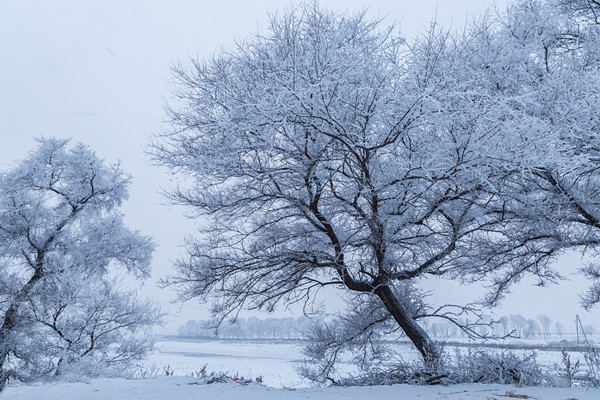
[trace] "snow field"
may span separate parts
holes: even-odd
[[[206,365],[207,372],[223,372],[231,376],[235,375],[249,379],[254,379],[261,376],[265,385],[279,388],[309,386],[308,382],[303,381],[296,373],[294,369],[294,364],[301,362],[303,358],[298,345],[291,343],[227,341],[161,341],[157,343],[155,352],[149,356],[147,363],[150,372],[162,374],[167,366],[174,376],[188,376],[199,371]]]
[[[231,376],[240,376],[251,379],[261,376],[266,386],[277,388],[301,388],[311,386],[310,382],[299,377],[293,367],[304,359],[301,350],[301,342],[288,341],[284,342],[253,341],[195,340],[178,341],[174,340],[157,341],[156,351],[149,356],[146,365],[150,374],[162,375],[167,367],[176,376],[189,376],[199,371],[206,365],[206,372],[224,372]],[[561,365],[561,353],[557,351],[535,350],[537,362],[545,372],[554,372],[554,363]],[[404,362],[418,361],[419,354],[409,344],[400,344],[393,347]],[[569,352],[572,362],[580,361],[580,373],[588,370],[581,352]],[[340,362],[338,368],[341,372],[348,373],[356,371],[356,367],[350,363]],[[468,348],[447,346],[445,350],[451,358],[457,349],[464,355],[468,352]],[[530,354],[532,350],[511,350],[517,354]],[[478,347],[471,350],[476,352]]]
[[[167,400],[171,399],[184,400],[210,399],[215,400],[296,400],[304,399],[353,400],[387,399],[417,400],[479,400],[508,398],[507,392],[511,392],[531,398],[543,400],[596,400],[600,399],[600,389],[572,388],[553,388],[537,387],[517,388],[507,385],[483,385],[477,384],[442,386],[424,386],[402,385],[362,387],[342,387],[308,388],[293,390],[266,387],[258,384],[242,385],[234,383],[223,383],[207,385],[198,385],[193,377],[161,376],[144,379],[131,380],[121,379],[98,379],[85,383],[64,383],[35,386],[8,387],[2,395],[2,400],[29,400],[33,399],[54,400]]]
[[[157,343],[157,350],[147,361],[148,371],[157,375],[138,379],[95,379],[81,383],[58,383],[8,387],[2,395],[1,400],[31,399],[56,400],[165,400],[174,399],[181,400],[194,399],[231,400],[235,399],[254,400],[336,399],[359,400],[380,399],[425,400],[508,399],[507,391],[541,400],[600,400],[600,388],[562,388],[530,387],[518,388],[508,385],[465,384],[446,386],[424,386],[402,385],[362,387],[331,387],[319,388],[309,387],[310,383],[301,379],[294,370],[294,364],[303,358],[298,344],[290,342],[232,341],[181,341],[165,340]],[[242,385],[234,383],[198,384],[198,379],[189,375],[201,370],[206,365],[207,372],[225,372],[231,376],[237,375],[252,379],[263,376],[263,384]],[[560,352],[538,351],[538,362],[548,368],[560,359]],[[399,350],[407,360],[414,356],[414,351],[407,346],[401,346]],[[580,353],[572,352],[572,359],[584,359]],[[165,376],[164,369],[168,366],[174,376]],[[348,363],[341,366],[351,371],[351,367]]]

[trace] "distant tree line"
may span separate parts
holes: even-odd
[[[307,317],[291,318],[273,318],[261,319],[254,317],[246,319],[238,318],[235,322],[227,321],[222,323],[218,328],[213,327],[214,321],[196,320],[189,320],[185,325],[178,327],[178,335],[186,337],[205,338],[232,339],[302,339],[309,325],[312,320]]]
[[[497,337],[513,337],[517,338],[553,340],[562,339],[575,333],[576,326],[566,328],[559,322],[555,322],[547,314],[539,315],[535,318],[527,318],[520,314],[512,314],[507,316],[502,316],[497,319],[487,316],[482,317],[490,324],[483,324],[478,328],[480,336]],[[426,321],[424,324],[435,338],[441,339],[446,338],[467,337],[466,333],[455,324],[449,321],[441,320],[432,322]],[[591,325],[584,325],[581,330],[587,335],[595,335],[596,329]],[[467,320],[462,322],[466,324]]]
[[[247,319],[239,318],[234,322],[228,321],[223,323],[217,330],[214,326],[214,322],[206,320],[190,320],[178,328],[178,335],[184,337],[230,339],[303,339],[310,325],[316,319],[323,322],[329,318],[320,314],[318,317],[278,318],[261,319],[253,317]],[[535,318],[527,318],[520,314],[512,314],[495,319],[490,316],[483,317],[490,324],[483,324],[479,327],[481,336],[488,337],[511,337],[529,339],[561,340],[575,333],[575,328],[566,328],[559,322],[555,322],[547,314],[539,315]],[[424,325],[435,339],[466,338],[467,334],[456,324],[450,321],[442,320],[426,320]],[[586,335],[593,335],[597,332],[592,325],[585,325],[583,329]],[[466,320],[460,323],[468,324]]]

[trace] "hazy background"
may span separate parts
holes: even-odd
[[[42,136],[71,137],[92,147],[100,157],[112,162],[119,160],[124,170],[133,176],[130,198],[123,210],[130,226],[154,237],[158,247],[154,257],[154,275],[142,288],[143,293],[156,299],[170,315],[160,333],[173,333],[185,320],[207,318],[206,307],[191,302],[183,306],[169,303],[174,297],[172,290],[156,288],[156,280],[170,272],[172,261],[184,251],[181,247],[184,237],[194,232],[194,222],[183,218],[184,209],[165,206],[159,190],[170,185],[166,172],[150,165],[143,149],[153,134],[165,128],[163,107],[170,99],[170,65],[193,57],[206,58],[223,47],[230,47],[236,39],[266,28],[267,14],[291,6],[292,1],[260,0],[251,1],[157,0],[58,0],[54,1],[0,0],[0,169],[8,168],[35,146],[34,138]],[[409,39],[425,29],[436,15],[440,25],[461,28],[466,21],[494,4],[493,0],[371,0],[322,0],[321,4],[337,10],[360,10],[367,7],[371,16],[400,22],[401,31]],[[599,326],[600,309],[588,314],[579,307],[577,292],[586,288],[586,282],[573,276],[570,281],[548,288],[533,287],[531,282],[523,282],[497,311],[498,315],[520,313],[529,318],[545,313],[564,325],[567,331],[574,331],[574,318],[578,313],[585,324]],[[457,303],[481,293],[443,282],[426,282],[436,300]],[[561,270],[568,274],[581,264],[577,256],[561,258]],[[503,8],[507,0],[497,0],[496,5]]]

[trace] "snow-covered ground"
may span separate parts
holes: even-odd
[[[170,399],[185,400],[211,399],[218,400],[294,400],[298,399],[355,400],[383,399],[430,400],[446,399],[453,400],[468,400],[502,399],[509,398],[508,392],[545,400],[596,400],[600,399],[600,389],[572,388],[517,388],[505,385],[482,385],[478,384],[443,386],[423,386],[401,385],[369,387],[343,387],[309,388],[291,390],[262,386],[258,384],[242,385],[234,383],[224,383],[205,385],[198,385],[193,377],[160,376],[143,379],[132,380],[118,379],[99,379],[84,383],[64,383],[35,386],[10,387],[1,395],[2,400],[31,400],[35,399],[50,400],[166,400]]]
[[[531,387],[519,388],[499,384],[487,385],[476,384],[444,386],[422,386],[400,385],[377,387],[344,387],[312,388],[295,373],[294,365],[303,359],[298,342],[191,340],[162,340],[157,343],[157,351],[150,356],[146,363],[147,377],[138,379],[95,379],[82,383],[59,383],[24,386],[10,386],[0,395],[0,399],[95,400],[124,400],[211,399],[218,400],[239,399],[282,400],[305,399],[361,399],[392,398],[428,400],[447,399],[453,400],[470,399],[484,400],[509,398],[507,392],[530,396],[537,399],[550,400],[600,400],[600,388],[549,388]],[[252,383],[248,385],[232,383],[198,384],[199,380],[191,376],[205,367],[207,372],[224,372],[231,376],[240,376],[253,379],[262,375],[263,384]],[[560,352],[538,351],[538,361],[549,369],[553,363],[560,360]],[[399,349],[406,360],[418,356],[410,346],[400,345]],[[572,359],[584,359],[580,353],[572,352]],[[166,376],[165,370],[172,372],[174,376]],[[342,365],[350,370],[352,365]]]
[[[188,376],[201,370],[205,365],[208,372],[224,372],[231,376],[242,376],[246,378],[255,378],[261,375],[265,385],[277,388],[289,387],[298,388],[310,386],[310,382],[301,379],[293,368],[304,359],[300,348],[301,342],[288,341],[280,342],[276,341],[206,340],[162,340],[157,343],[156,350],[148,359],[146,365],[150,374],[164,374],[166,368],[176,376]],[[536,362],[547,372],[554,371],[554,363],[561,364],[561,355],[560,351],[537,350]],[[419,355],[410,344],[398,344],[396,349],[404,361],[419,360]],[[582,353],[570,352],[573,363],[580,360],[582,373],[587,369]],[[353,364],[339,363],[338,370],[345,372],[355,371]],[[451,357],[457,349],[465,355],[467,348],[462,347],[456,349],[448,345],[445,350]],[[513,350],[518,353],[528,354],[533,350]],[[521,344],[532,346],[536,344],[528,341]]]

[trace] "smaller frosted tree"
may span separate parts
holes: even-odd
[[[88,148],[82,145],[70,146],[67,140],[41,139],[37,149],[11,170],[0,174],[0,391],[10,378],[25,381],[63,376],[70,374],[83,375],[120,374],[153,347],[149,329],[160,320],[160,312],[155,306],[136,297],[135,293],[119,288],[116,277],[123,269],[138,279],[148,278],[153,247],[151,239],[127,228],[118,209],[126,197],[130,178],[116,165],[107,165]]]

